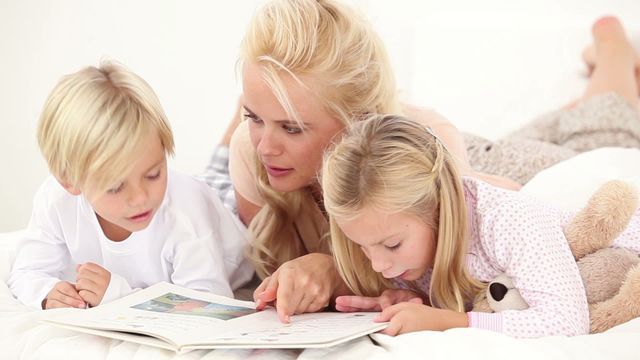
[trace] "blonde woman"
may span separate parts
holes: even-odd
[[[252,256],[259,274],[264,280],[253,294],[259,308],[277,300],[278,314],[283,322],[293,313],[316,311],[328,305],[332,296],[347,292],[334,267],[329,248],[328,224],[322,203],[322,193],[317,178],[325,148],[349,123],[359,120],[369,113],[382,112],[407,113],[431,127],[446,143],[463,174],[479,176],[511,186],[519,186],[507,180],[472,173],[467,161],[464,144],[460,134],[452,124],[434,112],[405,106],[398,101],[396,85],[384,47],[368,22],[350,8],[336,1],[324,0],[275,0],[269,2],[254,15],[241,46],[244,121],[235,132],[231,142],[229,169],[235,190],[240,219],[250,227],[253,243]]]
[[[589,316],[585,292],[578,269],[562,229],[571,219],[573,214],[542,204],[519,193],[495,187],[477,179],[461,176],[453,159],[439,139],[427,127],[402,117],[378,115],[351,126],[344,137],[326,157],[322,171],[325,208],[330,218],[332,247],[338,270],[351,290],[357,295],[377,297],[383,290],[394,286],[412,289],[423,296],[424,305],[420,298],[391,305],[383,309],[377,320],[391,322],[384,332],[391,335],[423,330],[444,330],[456,327],[479,327],[518,337],[588,334]],[[498,313],[469,312],[469,308],[482,282],[489,282],[503,272],[513,278],[529,308]],[[613,246],[626,248],[640,255],[640,209],[637,209],[631,225],[615,239]],[[339,297],[336,301],[338,309],[353,303],[351,297]],[[640,268],[635,277],[640,282]]]

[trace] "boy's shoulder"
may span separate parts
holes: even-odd
[[[53,207],[68,206],[72,205],[77,206],[77,197],[69,193],[56,179],[56,178],[50,175],[41,184],[36,193],[34,198],[35,206],[44,206],[48,208]]]
[[[190,175],[172,169],[168,169],[169,175],[167,189],[167,196],[174,202],[178,202],[188,204],[194,201],[198,202],[204,197],[208,197],[215,194],[215,190],[210,187],[202,180],[194,176]]]
[[[185,174],[174,170],[169,170],[169,174],[167,190],[167,205],[172,211],[182,213],[191,216],[201,214],[207,214],[217,212],[219,198],[217,192],[202,180],[194,176]]]

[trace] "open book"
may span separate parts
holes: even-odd
[[[332,346],[385,328],[388,323],[376,323],[372,320],[378,313],[338,313],[326,312],[305,314],[292,316],[289,325],[279,322],[275,309],[270,308],[257,312],[253,303],[188,289],[168,283],[159,283],[107,304],[86,310],[78,309],[47,310],[49,314],[43,321],[53,325],[77,331],[169,349],[180,353],[196,349],[231,348],[307,348]]]

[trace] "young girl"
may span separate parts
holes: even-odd
[[[391,322],[385,332],[392,335],[421,330],[443,330],[456,327],[476,327],[494,330],[518,337],[587,334],[589,329],[589,316],[585,292],[579,272],[562,230],[573,215],[529,199],[520,193],[495,187],[474,178],[460,176],[448,151],[429,129],[403,117],[379,115],[351,126],[345,136],[325,158],[322,174],[325,207],[330,219],[333,252],[340,274],[354,293],[363,296],[377,296],[384,288],[401,287],[412,289],[425,298],[425,305],[420,300],[399,303],[385,308],[377,320]],[[527,310],[486,313],[467,312],[483,281],[488,282],[502,272],[513,278],[528,306]],[[640,253],[640,211],[629,226],[613,244]],[[341,297],[336,300],[338,309],[352,299]]]

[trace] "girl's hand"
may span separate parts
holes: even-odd
[[[270,304],[275,306],[281,323],[289,323],[290,315],[318,311],[328,306],[332,296],[338,287],[343,284],[338,275],[333,262],[333,258],[329,255],[317,253],[312,253],[289,261],[283,264],[270,276],[264,279],[254,292],[254,298],[257,310],[261,310]]]
[[[86,304],[82,297],[79,294],[74,285],[66,281],[60,281],[55,285],[42,302],[42,309],[62,308],[67,307],[82,308],[82,309],[86,308]]]
[[[110,282],[111,275],[109,271],[94,263],[78,264],[76,268],[77,275],[76,288],[79,294],[85,302],[94,307],[100,304]]]
[[[390,322],[389,326],[382,331],[382,333],[393,336],[405,333],[424,330],[435,330],[440,331],[457,327],[468,327],[468,321],[466,313],[456,312],[451,310],[439,309],[420,304],[405,302],[388,307],[379,315],[373,320],[377,322]]]
[[[422,299],[415,293],[409,290],[403,289],[386,289],[380,296],[376,297],[354,296],[355,295],[341,296],[336,298],[335,305],[336,310],[343,312],[372,311],[381,311],[392,305],[404,302],[408,302],[422,304]]]

